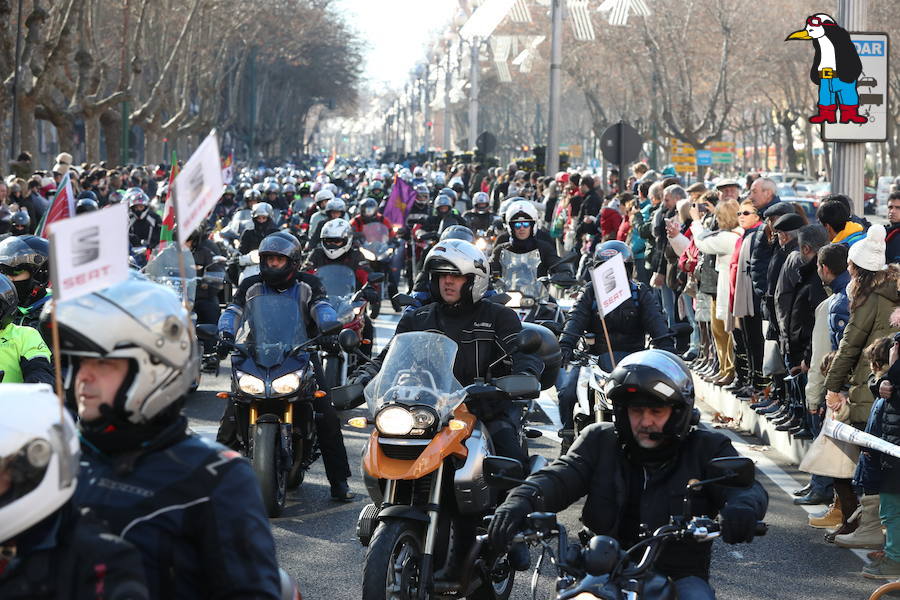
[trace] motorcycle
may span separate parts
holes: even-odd
[[[477,519],[496,505],[496,497],[483,480],[482,461],[493,449],[486,427],[465,407],[464,400],[475,399],[510,398],[520,408],[541,392],[539,382],[531,376],[513,375],[463,388],[448,367],[455,362],[457,343],[435,332],[408,332],[395,335],[378,375],[364,389],[369,416],[350,419],[350,425],[360,428],[375,424],[363,455],[364,480],[372,501],[360,514],[357,531],[361,544],[368,546],[363,567],[363,600],[382,600],[398,598],[423,599],[449,596],[496,600],[509,598],[515,574],[504,555],[484,563],[474,578],[464,571],[460,577],[439,578],[434,575],[452,563],[450,540],[457,534],[460,519]],[[332,398],[337,405],[362,392],[359,384],[333,390]],[[530,458],[529,472],[538,470],[547,462],[540,456]],[[455,510],[447,509],[447,503],[455,503]]]
[[[244,309],[242,322],[233,343],[231,392],[222,392],[217,395],[235,404],[238,436],[244,455],[249,458],[259,482],[264,503],[269,517],[278,517],[285,504],[287,491],[300,485],[307,470],[319,455],[313,399],[325,395],[317,387],[310,355],[326,338],[339,332],[342,327],[338,322],[322,328],[320,336],[309,338],[299,306],[294,299],[278,295],[260,295],[249,299]],[[200,325],[197,330],[203,339],[216,339],[216,325]]]
[[[314,273],[321,281],[325,288],[329,304],[334,308],[343,329],[353,331],[362,344],[365,314],[368,303],[362,296],[362,290],[356,292],[356,275],[351,267],[340,264],[320,266]],[[342,385],[347,379],[348,374],[355,370],[357,358],[354,354],[345,352],[339,345],[327,344],[321,350],[325,380],[329,389]],[[384,275],[380,273],[371,274],[368,285],[376,285],[383,280]]]
[[[629,549],[621,549],[619,541],[609,536],[594,535],[586,529],[579,533],[580,544],[570,544],[565,527],[557,521],[556,513],[534,512],[528,515],[525,527],[511,542],[541,547],[542,551],[536,564],[531,586],[532,597],[537,597],[537,586],[542,567],[548,562],[556,571],[556,600],[675,600],[677,596],[673,582],[652,569],[668,541],[693,539],[698,542],[711,542],[720,536],[720,522],[705,516],[692,516],[691,495],[706,485],[718,485],[737,488],[747,488],[755,482],[755,468],[751,459],[737,456],[712,459],[705,470],[709,478],[703,481],[691,480],[685,491],[682,503],[684,513],[670,517],[670,523],[644,535],[640,541]],[[518,462],[503,457],[489,456],[484,461],[486,481],[494,488],[506,489],[528,483],[521,478],[522,469]],[[487,536],[478,536],[467,563],[477,570],[481,547],[487,543]],[[755,536],[764,536],[769,528],[764,522],[757,522]],[[555,551],[549,542],[555,539],[558,543]]]
[[[410,286],[411,287],[422,267],[425,258],[432,247],[436,244],[439,239],[439,233],[431,231],[427,231],[423,228],[423,224],[429,215],[416,213],[408,216],[407,223],[411,227],[410,234],[410,244],[411,248],[410,257],[412,268],[411,272],[412,274]]]
[[[612,403],[606,398],[605,387],[609,373],[602,369],[598,357],[585,352],[575,351],[573,365],[581,367],[576,389],[576,396],[577,400],[574,409],[574,435],[573,439],[578,437],[583,429],[593,423],[612,422]]]
[[[363,255],[369,262],[373,271],[388,276],[392,269],[392,260],[395,250],[390,237],[390,228],[382,222],[364,223],[362,233],[363,239],[360,250]],[[369,314],[372,319],[377,319],[380,313],[381,302],[369,304]],[[381,301],[388,298],[386,286],[374,286],[378,289]]]
[[[496,239],[496,235],[492,230],[479,229],[475,231],[475,246],[485,254],[485,256],[490,257],[492,253],[494,244]]]
[[[514,310],[523,322],[551,321],[562,327],[565,320],[565,314],[556,301],[549,293],[549,285],[568,286],[576,285],[577,281],[562,268],[569,264],[562,260],[549,268],[560,268],[559,272],[547,277],[537,277],[537,270],[541,263],[540,252],[536,249],[530,252],[519,254],[504,250],[499,254],[502,268],[502,276],[495,281],[494,289],[509,296],[509,300],[505,305]]]

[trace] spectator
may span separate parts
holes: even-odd
[[[847,287],[850,281],[850,274],[847,268],[848,247],[842,244],[830,244],[819,250],[819,275],[825,285],[829,287],[832,293],[828,300],[827,326],[832,351],[836,351],[843,336],[844,329],[850,317],[849,299],[847,293]]]
[[[880,518],[886,529],[886,538],[884,548],[884,556],[863,568],[864,576],[880,579],[897,579],[900,575],[900,474],[900,459],[886,455],[881,455],[882,479],[879,495],[880,501]],[[886,399],[881,420],[881,438],[890,443],[900,446],[900,360],[900,344],[895,335],[891,348],[889,358],[891,364],[887,376],[889,385],[881,384],[880,395]]]
[[[736,179],[720,178],[716,184],[716,190],[720,202],[727,199],[733,200],[737,202],[739,200],[741,188],[739,183]]]
[[[8,206],[9,200],[9,189],[8,184],[4,181],[0,179],[0,206]],[[900,215],[900,213],[897,214]]]
[[[601,209],[599,217],[600,221],[600,228],[601,242],[617,239],[617,235],[620,227],[624,221],[622,211],[622,203],[626,202],[630,198],[630,194],[623,194],[609,201],[606,206]]]
[[[817,210],[817,218],[829,233],[832,243],[841,243],[849,247],[864,238],[866,234],[861,225],[850,220],[850,212],[845,203],[835,199],[831,199],[823,202]]]
[[[756,301],[750,271],[751,260],[754,247],[755,234],[763,228],[759,214],[750,200],[745,200],[740,206],[738,214],[739,224],[743,231],[742,237],[737,241],[729,264],[730,276],[730,314],[732,318],[729,329],[733,333],[735,353],[736,381],[726,389],[733,392],[740,397],[752,397],[755,388],[759,386],[762,369],[763,345],[761,327],[758,332],[750,331],[759,312],[759,305]],[[759,349],[754,347],[754,342],[759,344]],[[755,333],[760,338],[755,342]]]
[[[813,224],[804,226],[799,230],[798,237],[799,254],[803,260],[798,267],[799,276],[796,282],[789,311],[782,325],[785,331],[784,338],[786,344],[784,350],[788,370],[794,375],[801,373],[803,363],[808,364],[811,360],[811,348],[815,309],[827,296],[818,273],[817,256],[819,249],[828,244],[827,234],[822,226]],[[799,218],[799,215],[787,215],[781,219]]]
[[[696,319],[700,327],[702,361],[694,366],[697,373],[706,381],[713,382],[721,377],[720,364],[713,331],[713,307],[718,286],[718,274],[716,270],[716,254],[700,252],[695,238],[694,242],[699,252],[693,276],[697,284],[697,292],[695,299]],[[707,230],[717,230],[718,226],[714,212],[718,197],[715,191],[706,191],[693,202],[690,211],[693,237],[693,221],[699,221]]]
[[[56,163],[53,168],[54,177],[57,184],[61,181],[62,176],[66,174],[71,167],[73,160],[71,154],[64,152],[56,156]]]
[[[31,154],[26,151],[22,151],[18,156],[16,160],[9,163],[10,172],[17,178],[24,179],[30,178],[34,171]]]
[[[799,246],[798,239],[799,230],[804,225],[800,217],[792,213],[778,217],[772,228],[776,236],[777,242],[777,249],[773,257],[772,264],[779,260],[783,264],[772,274],[775,280],[770,309],[766,312],[774,317],[776,324],[772,329],[777,333],[775,338],[779,343],[782,357],[787,352],[788,344],[789,322],[795,293],[800,277],[800,269],[807,261]]]
[[[654,215],[652,233],[654,240],[653,277],[650,284],[654,287],[660,289],[663,308],[666,314],[669,327],[673,327],[677,319],[677,314],[675,308],[675,291],[667,284],[672,280],[666,275],[669,271],[670,261],[666,251],[671,252],[666,229],[667,221],[674,218],[677,213],[677,201],[686,199],[686,191],[676,183],[662,189],[662,203]]]
[[[900,235],[897,234],[900,232],[900,191],[895,191],[890,194],[887,205],[888,217],[890,224],[886,233],[886,262],[891,263],[900,263]]]

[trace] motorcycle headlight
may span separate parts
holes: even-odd
[[[365,248],[360,248],[360,250],[362,254],[367,260],[374,261],[376,260],[376,257],[374,253],[369,250]]]
[[[399,406],[389,406],[380,411],[376,417],[375,422],[376,427],[381,434],[398,436],[408,434],[413,428],[415,424],[415,420],[412,414],[406,408]]]
[[[238,386],[243,392],[254,395],[259,395],[265,392],[264,382],[258,378],[248,374],[241,374],[238,379]]]
[[[513,308],[520,307],[523,299],[522,293],[518,292],[506,292],[510,299],[506,305]]]
[[[414,408],[410,411],[414,422],[414,428],[423,430],[427,429],[433,425],[437,419],[434,411],[429,408],[423,407],[417,407],[419,408]]]
[[[531,297],[523,296],[520,301],[520,307],[524,308],[531,307],[535,305],[535,300]]]
[[[287,394],[295,391],[299,388],[300,382],[299,374],[295,373],[290,373],[276,379],[272,383],[272,388],[275,393],[282,394]]]
[[[475,244],[478,249],[482,250],[482,251],[486,249],[487,245],[487,241],[483,238],[478,238]]]

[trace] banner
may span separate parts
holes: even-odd
[[[229,155],[225,159],[222,164],[222,180],[225,185],[230,185],[233,180],[233,173],[234,169],[233,164],[233,153],[229,153]]]
[[[416,192],[412,186],[395,175],[391,190],[391,194],[385,204],[383,215],[386,218],[393,224],[404,225],[407,217],[416,199]]]
[[[60,301],[69,300],[107,287],[128,278],[129,271],[128,254],[128,207],[120,203],[111,205],[101,210],[86,213],[57,222],[52,228],[49,239],[51,276],[54,297]]]
[[[203,221],[214,208],[221,196],[223,185],[219,147],[215,131],[212,131],[188,160],[174,181],[175,204],[178,223],[178,241],[185,246],[190,235]]]
[[[36,231],[36,235],[46,239],[48,227],[51,223],[75,216],[75,200],[70,178],[69,170],[63,176],[58,187],[57,193],[51,205],[43,217],[41,222]]]
[[[856,445],[862,446],[900,459],[900,447],[863,431],[857,429],[847,424],[836,421],[833,419],[826,419],[823,424],[822,431],[826,436]]]
[[[630,284],[621,253],[616,252],[614,256],[590,271],[595,293],[598,308],[601,318],[607,316],[617,307],[631,296]]]

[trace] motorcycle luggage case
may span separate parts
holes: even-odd
[[[522,324],[523,328],[534,331],[540,335],[541,339],[541,345],[534,353],[541,359],[544,364],[544,370],[540,377],[541,389],[546,390],[555,385],[561,362],[561,352],[558,341],[552,332],[544,326],[533,323],[523,322]]]

